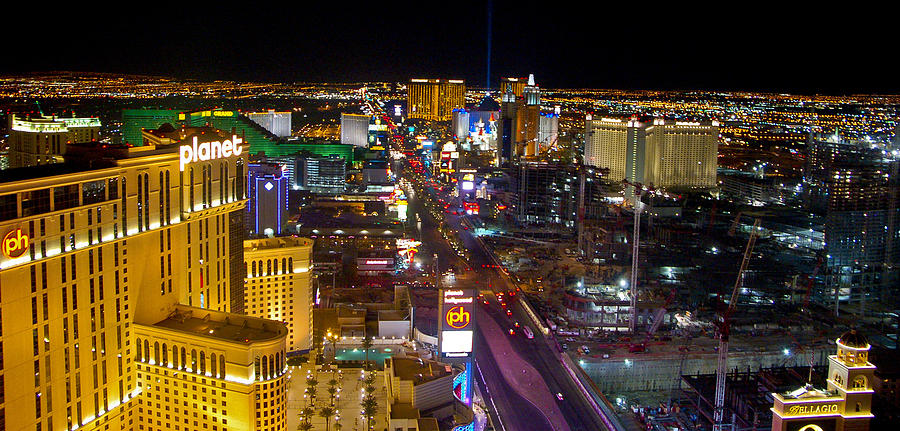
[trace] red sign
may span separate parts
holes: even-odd
[[[8,258],[17,258],[23,255],[28,250],[29,244],[29,237],[23,233],[21,229],[17,229],[7,233],[3,239],[2,246],[2,254]]]

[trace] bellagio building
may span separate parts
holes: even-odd
[[[243,306],[242,212],[245,206],[246,151],[241,138],[209,128],[174,129],[168,126],[144,134],[145,146],[109,148],[99,143],[69,145],[65,164],[7,170],[0,177],[0,333],[0,429],[15,430],[162,430],[284,429],[283,378],[286,329],[282,323],[231,314]]]
[[[465,108],[465,96],[466,92],[465,81],[461,80],[421,79],[411,79],[408,85],[408,118],[436,121],[451,121],[453,110]]]
[[[277,237],[244,241],[244,255],[246,270],[244,298],[244,309],[248,315],[283,322],[288,328],[287,343],[287,351],[304,351],[310,349],[311,337],[313,300],[310,272],[310,262],[313,243],[312,239],[293,237]]]
[[[588,114],[585,123],[584,164],[610,170],[609,178],[614,181],[627,180],[633,182],[638,182],[672,190],[696,190],[711,189],[716,186],[717,153],[719,129],[717,121],[687,122],[656,118],[645,121],[635,118],[606,118],[594,119]]]

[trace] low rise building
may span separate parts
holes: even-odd
[[[385,368],[384,375],[388,398],[388,412],[391,418],[391,422],[415,419],[425,416],[439,419],[451,416],[454,411],[454,400],[452,388],[453,378],[458,371],[453,369],[450,365],[414,357],[400,357],[396,356],[385,360]]]

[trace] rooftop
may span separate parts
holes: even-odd
[[[193,335],[219,339],[234,342],[246,343],[260,341],[265,341],[285,336],[287,332],[286,327],[281,323],[258,318],[179,305],[167,318],[153,325],[154,326],[189,333]]]
[[[274,249],[296,247],[311,246],[313,242],[311,239],[292,236],[287,236],[285,237],[280,237],[245,240],[244,243],[244,251],[246,252],[269,249]]]
[[[418,358],[413,358],[391,357],[391,362],[394,375],[402,380],[411,381],[416,385],[446,377],[452,374],[448,365],[433,361],[425,360]]]
[[[391,404],[391,419],[404,419],[419,418],[421,414],[417,408],[413,407],[411,403],[398,403],[400,402]]]

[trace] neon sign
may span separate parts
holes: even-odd
[[[455,329],[463,329],[468,326],[470,319],[470,313],[463,308],[463,306],[457,306],[449,309],[445,317],[447,324],[451,327]]]
[[[20,228],[15,230],[8,232],[3,239],[2,246],[2,252],[5,257],[10,258],[17,258],[23,255],[29,249],[29,238]]]
[[[193,137],[192,145],[183,145],[179,147],[180,157],[180,170],[184,171],[185,165],[200,161],[207,161],[227,157],[236,156],[241,154],[243,150],[242,144],[243,142],[242,138],[233,135],[231,140],[198,143],[198,137]]]
[[[835,403],[835,404],[802,405],[795,405],[790,407],[784,414],[792,416],[796,415],[819,414],[837,414],[839,411],[839,405]]]

